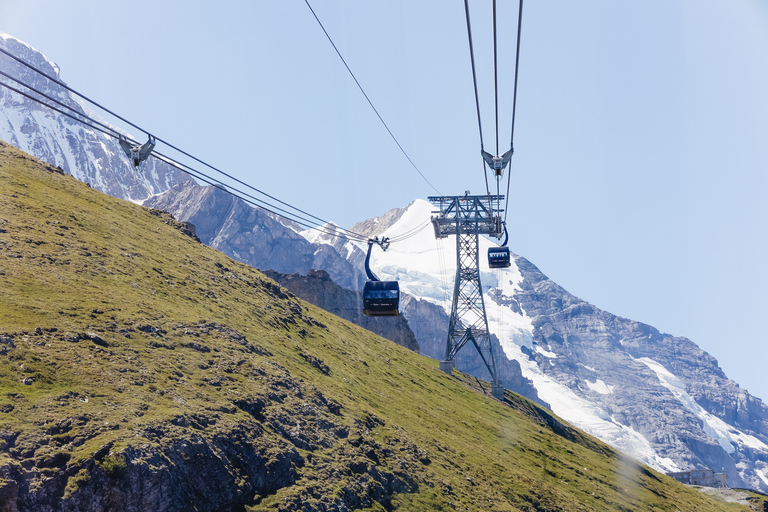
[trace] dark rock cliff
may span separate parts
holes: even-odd
[[[311,270],[304,276],[296,273],[284,274],[270,270],[262,272],[298,297],[326,310],[333,314],[360,326],[415,352],[420,353],[420,346],[405,317],[367,317],[362,312],[362,292],[349,290],[337,285],[324,270]]]

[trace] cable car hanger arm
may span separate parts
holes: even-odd
[[[514,148],[510,148],[507,152],[500,156],[494,156],[484,150],[481,145],[481,155],[490,169],[494,171],[495,176],[500,177],[502,174],[504,169],[509,163],[514,152]]]

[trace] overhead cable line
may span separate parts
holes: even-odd
[[[495,115],[496,155],[499,154],[499,118],[498,112],[499,108],[498,93],[498,74],[497,55],[498,57],[497,48],[497,29],[496,6],[496,0],[493,0],[492,5],[493,37],[493,54],[494,76],[494,93]]]
[[[510,145],[509,150],[502,155],[499,155],[499,108],[498,71],[497,19],[496,0],[492,1],[492,21],[494,92],[496,156],[490,154],[485,151],[484,145],[477,83],[469,8],[468,0],[464,0],[472,70],[478,124],[480,136],[481,154],[485,162],[494,173],[496,177],[496,195],[500,196],[500,182],[504,168],[508,165],[514,152],[514,135],[516,108],[517,88],[519,72],[519,63],[523,5],[523,0],[519,1],[519,8],[515,63],[515,68]],[[504,220],[506,224],[509,200],[509,192],[511,184],[511,171],[507,176],[507,188]],[[483,171],[488,191],[488,182],[487,173],[484,164]],[[500,200],[497,208],[501,211]]]
[[[81,119],[48,104],[7,84],[0,82],[0,84],[61,114],[114,138],[118,138],[122,136],[115,128],[100,122],[86,115],[15,78],[1,71],[2,75],[46,98],[51,101],[85,118],[90,122],[105,128],[101,129],[87,123]],[[171,148],[192,159],[208,167],[242,185],[302,214],[312,218],[322,224],[329,224],[329,222],[306,212],[256,188],[236,178],[165,141],[158,137],[154,137]],[[46,78],[63,87],[67,90],[98,107],[131,126],[145,133],[151,133],[138,126],[96,102],[92,100],[53,77],[38,69],[21,59],[0,48],[0,52],[5,54]],[[299,215],[285,210],[253,196],[246,194],[250,197],[284,213],[294,216],[305,221],[303,224],[290,217],[275,212],[261,205],[255,205],[274,214],[292,221],[311,229],[316,229],[331,235],[328,230],[320,230],[317,226],[313,226],[316,222],[305,219]],[[361,240],[368,240],[364,236],[350,231],[344,228],[338,227],[340,231],[350,234],[350,238]],[[138,142],[128,137],[123,137],[134,143]],[[221,182],[226,188],[232,188]]]
[[[339,57],[365,98],[393,140],[406,158],[422,178],[435,192],[440,193],[423,174],[415,164],[398,141],[364,90],[362,86],[354,74],[315,12],[307,0],[305,2]]]
[[[165,144],[169,147],[211,169],[244,186],[275,201],[299,212],[315,219],[321,223],[326,224],[329,222],[291,205],[236,178],[194,156],[159,137],[155,136],[156,140]],[[122,117],[114,112],[75,90],[56,78],[49,75],[20,58],[15,56],[4,49],[0,47],[0,51],[25,66],[99,108],[131,126],[149,135],[150,131],[146,130]],[[40,94],[44,94],[37,91]]]
[[[189,166],[184,165],[154,150],[152,155],[183,172],[219,189],[252,205],[279,217],[286,219],[308,229],[312,229],[331,236],[340,237],[336,231],[325,227],[326,221],[322,226],[301,216],[269,203],[250,194],[243,192]],[[71,111],[87,120],[86,121],[68,112],[48,104],[43,101],[8,84],[0,82],[0,85],[6,88],[53,110],[105,135],[118,139],[122,136],[116,129],[94,119],[18,80],[0,72],[3,75]],[[367,237],[339,227],[339,231],[345,232],[345,238],[361,241],[366,241]],[[129,137],[123,136],[127,140],[133,143],[138,142]],[[303,211],[296,208],[291,206],[295,211]],[[283,211],[283,215],[273,210]]]
[[[480,110],[478,89],[476,75],[476,69],[474,57],[472,34],[471,30],[470,13],[468,4],[468,0],[465,0],[465,15],[467,24],[467,28],[470,56],[473,82],[475,99],[478,125],[480,138],[481,152],[484,150],[484,143]],[[485,164],[483,164],[483,174],[486,186],[486,193],[490,196],[490,191],[487,174],[485,168]]]
[[[523,0],[519,0],[518,28],[517,35],[515,65],[515,71],[513,95],[512,121],[511,125],[510,148],[513,149],[515,124],[516,104],[520,55],[520,49],[521,33],[523,9]],[[505,209],[505,223],[507,218],[509,198],[509,194],[511,179],[511,172],[508,172],[508,178]]]

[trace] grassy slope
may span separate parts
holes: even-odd
[[[294,485],[277,485],[267,493],[234,470],[228,477],[237,481],[238,498],[250,510],[276,510],[291,503],[368,509],[435,510],[688,510],[711,511],[750,510],[741,505],[718,502],[639,465],[583,433],[561,426],[545,410],[509,392],[506,406],[484,395],[488,391],[468,377],[450,378],[437,370],[437,364],[279,291],[258,272],[196,242],[147,209],[99,193],[0,142],[0,334],[13,338],[0,348],[0,490],[0,498],[15,495],[9,475],[28,471],[17,495],[44,487],[45,476],[60,476],[60,499],[74,499],[102,480],[101,473],[117,477],[125,459],[154,468],[141,454],[169,448],[169,441],[194,434],[209,440],[247,425],[239,440],[275,461],[280,453],[293,450]],[[387,473],[393,485],[383,487],[375,471]],[[162,430],[162,436],[152,437],[153,428]]]

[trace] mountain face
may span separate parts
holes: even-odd
[[[361,288],[365,280],[364,273],[340,255],[334,247],[328,244],[313,244],[300,234],[297,227],[292,228],[277,220],[275,216],[261,209],[257,209],[221,190],[211,186],[201,186],[191,183],[183,183],[171,188],[168,193],[151,198],[144,202],[145,206],[156,208],[169,212],[177,218],[194,224],[198,235],[203,242],[237,260],[248,264],[256,268],[273,270],[282,273],[297,273],[305,274],[312,269],[323,269],[342,287],[356,290]]]
[[[166,190],[175,184],[191,181],[189,177],[176,169],[154,158],[150,158],[135,171],[116,140],[0,85],[0,139],[52,165],[61,169],[97,189],[115,197],[139,202]],[[86,113],[73,94],[62,87],[0,52],[0,67],[3,71],[82,114]],[[30,64],[48,75],[59,79],[59,67],[30,46],[10,36],[0,33],[0,47]],[[61,110],[66,109],[4,77],[0,77],[0,81],[41,99]]]
[[[712,356],[700,350],[691,340],[658,332],[653,327],[606,313],[560,288],[523,257],[515,256],[511,268],[491,271],[482,263],[481,276],[491,333],[506,387],[547,405],[562,418],[657,469],[668,471],[706,467],[727,472],[730,485],[768,490],[768,412],[765,405],[726,377]],[[0,137],[118,197],[137,200],[169,188],[167,195],[151,199],[147,204],[173,213],[178,219],[193,222],[202,241],[249,265],[313,279],[307,272],[323,269],[334,282],[350,290],[359,290],[365,280],[362,265],[366,248],[345,239],[315,232],[307,232],[236,201],[223,193],[156,170],[142,175],[132,171],[113,143],[0,87]],[[372,256],[372,268],[381,279],[398,280],[403,292],[402,310],[424,356],[443,359],[455,264],[455,238],[435,241],[429,221],[432,207],[422,200],[353,226],[353,231],[370,236],[409,237]],[[1,37],[0,44],[55,74],[59,71],[31,48],[11,38]],[[486,379],[484,366],[471,347],[464,347],[457,357],[457,368]],[[63,101],[75,104],[66,94],[42,83]],[[481,255],[490,244],[481,240]],[[2,60],[3,69],[16,65]]]
[[[645,439],[652,452],[657,466],[669,470],[698,467],[725,468],[731,485],[768,489],[768,407],[727,378],[713,357],[700,349],[689,339],[661,333],[653,327],[609,314],[569,294],[550,280],[525,258],[515,257],[516,264],[523,277],[520,288],[513,296],[496,297],[518,307],[531,322],[530,338],[514,337],[505,344],[508,355],[527,360],[525,374],[534,381],[545,400],[550,399],[554,410],[564,411],[575,403],[589,403],[588,407],[570,414],[573,424],[591,425],[592,432],[618,446],[636,445],[635,454]],[[561,405],[554,405],[556,395],[560,397]],[[624,432],[615,431],[613,425],[620,427]],[[632,441],[637,434],[643,440]]]
[[[101,194],[49,165],[0,142],[0,401],[0,509],[4,512],[197,512],[402,511],[488,510],[612,512],[618,510],[749,511],[749,506],[718,501],[636,463],[516,394],[507,393],[503,401],[491,399],[489,386],[462,373],[450,378],[434,362],[296,298],[257,271],[200,243],[170,215]]]

